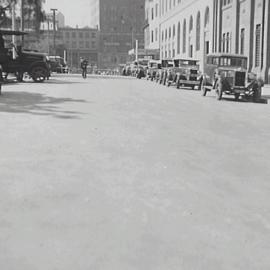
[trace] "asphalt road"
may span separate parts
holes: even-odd
[[[44,84],[25,83],[4,85],[0,103],[0,270],[223,270],[270,270],[270,264],[270,112],[269,105],[227,100],[217,101],[212,93],[203,98],[198,91],[170,88],[143,80],[113,78],[89,78],[85,80],[75,75],[55,78]]]

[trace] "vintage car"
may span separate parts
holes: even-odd
[[[49,56],[50,65],[51,69],[51,72],[62,73],[68,73],[69,71],[69,69],[66,62],[63,57],[57,56]]]
[[[150,60],[148,64],[147,70],[147,74],[146,76],[147,80],[151,80],[151,81],[155,80],[156,76],[156,75],[161,68],[161,61],[157,60]]]
[[[168,75],[166,84],[169,86],[172,84],[176,85],[178,89],[182,86],[186,87],[190,87],[195,90],[196,85],[199,89],[200,87],[201,81],[202,75],[201,77],[201,73],[199,70],[199,60],[191,59],[175,59],[174,62],[174,67],[170,69],[170,73]]]
[[[170,73],[170,69],[174,67],[174,62],[171,60],[161,60],[161,69],[159,69],[159,71],[156,76],[156,81],[160,83],[161,84],[165,85],[167,80],[168,74]]]
[[[203,97],[207,94],[207,91],[215,90],[217,99],[221,101],[223,94],[233,95],[237,101],[240,96],[251,97],[256,101],[261,98],[261,88],[263,84],[262,80],[256,77],[256,75],[247,72],[247,57],[241,55],[235,54],[220,53],[212,54],[207,56],[205,68],[205,74],[203,75],[202,86],[201,88]]]
[[[146,77],[146,67],[142,65],[139,64],[136,69],[136,78],[140,79]]]
[[[47,56],[43,53],[36,52],[30,51],[24,51],[21,47],[17,47],[13,44],[8,48],[5,47],[3,42],[1,42],[0,51],[0,64],[2,67],[2,72],[6,74],[10,73],[15,74],[18,80],[21,81],[24,73],[28,73],[31,78],[36,82],[42,82],[49,77],[50,73],[49,61]],[[3,41],[3,36],[10,36],[14,35],[19,36],[27,34],[19,31],[3,30],[0,29],[0,39]],[[13,52],[14,48],[16,52],[16,56],[14,59]]]

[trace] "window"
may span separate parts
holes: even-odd
[[[70,34],[71,33],[67,32],[66,31],[65,36],[68,40],[70,38]]]
[[[177,54],[180,54],[180,22],[178,23],[177,32]]]
[[[155,16],[158,17],[158,4],[156,4],[155,7]]]
[[[76,32],[72,32],[72,38],[76,38]]]
[[[230,34],[228,31],[226,39],[226,51],[227,53],[230,52]]]
[[[223,33],[222,40],[222,52],[225,52],[226,48],[226,35],[227,34]]]
[[[245,36],[245,29],[243,28],[241,29],[240,42],[240,54],[244,54],[244,50]]]
[[[261,25],[259,24],[257,25],[256,25],[255,42],[255,65],[257,68],[260,64],[260,51],[261,35]]]
[[[156,27],[155,32],[155,41],[159,40],[158,39],[158,29]]]
[[[228,5],[232,3],[232,0],[223,0],[222,3],[223,1],[223,6],[224,6]]]
[[[186,20],[184,20],[183,27],[183,53],[186,53]]]
[[[204,26],[205,28],[209,25],[210,15],[209,7],[207,7],[205,14],[204,22]]]
[[[151,11],[151,18],[153,21],[154,17],[154,8],[152,8]]]
[[[154,40],[154,31],[151,31],[151,41],[153,44]]]
[[[91,36],[92,38],[96,38],[96,33],[93,32]]]
[[[205,44],[205,51],[206,55],[209,54],[210,50],[210,45],[209,41],[206,41]]]
[[[189,23],[189,31],[190,33],[193,29],[193,18],[191,15]]]
[[[81,31],[79,34],[79,38],[83,39],[81,38],[83,38],[83,33]]]
[[[196,28],[196,49],[197,51],[200,50],[200,28],[201,30],[200,23],[200,11],[197,15]]]

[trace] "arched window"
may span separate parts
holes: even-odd
[[[209,7],[207,7],[205,13],[204,22],[204,26],[205,28],[209,25],[210,15]]]
[[[177,33],[177,54],[180,54],[180,22],[178,22]]]
[[[201,30],[200,22],[201,24],[200,19],[201,21],[200,17],[200,13],[199,11],[197,15],[196,26],[196,49],[197,51],[200,50],[200,28]]]
[[[189,22],[189,34],[193,29],[193,18],[191,15]]]
[[[183,53],[186,53],[186,20],[184,20],[183,27]]]

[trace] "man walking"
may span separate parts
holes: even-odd
[[[87,76],[87,71],[88,61],[86,59],[82,59],[81,57],[81,63],[82,73],[82,77],[85,79]]]

